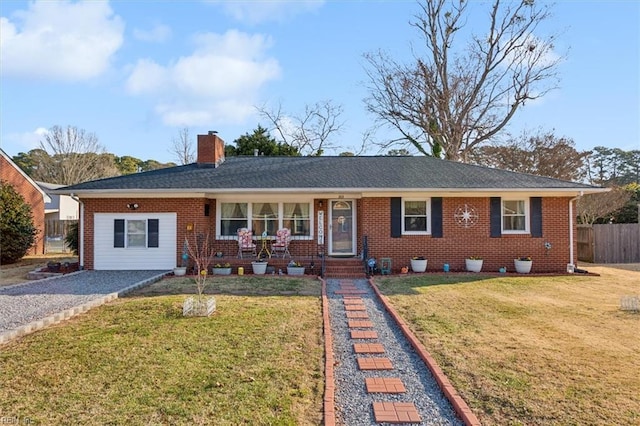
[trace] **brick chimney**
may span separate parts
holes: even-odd
[[[211,164],[216,167],[224,161],[224,141],[216,135],[217,131],[210,131],[205,135],[197,135],[197,164]]]

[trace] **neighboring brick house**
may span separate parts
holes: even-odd
[[[593,186],[426,157],[395,156],[313,157],[224,156],[224,142],[212,132],[198,137],[198,161],[192,164],[82,183],[58,190],[81,199],[81,263],[89,269],[171,269],[179,263],[185,236],[194,229],[214,236],[217,250],[233,254],[237,251],[236,230],[247,226],[258,236],[266,229],[271,236],[281,227],[291,228],[294,240],[290,249],[295,257],[314,255],[321,252],[330,257],[361,257],[367,240],[367,256],[392,259],[393,272],[408,264],[410,256],[427,256],[429,270],[441,270],[445,262],[454,270],[464,268],[464,259],[469,256],[483,256],[484,270],[497,271],[502,265],[513,271],[514,257],[533,256],[533,272],[561,272],[575,262],[575,197],[604,190]]]
[[[18,193],[22,195],[26,203],[30,205],[32,210],[33,221],[38,233],[34,244],[27,254],[44,254],[45,218],[45,203],[50,202],[50,198],[36,182],[20,169],[4,151],[0,148],[0,180],[7,182],[13,186]]]

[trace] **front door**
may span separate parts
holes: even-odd
[[[329,255],[338,256],[350,256],[356,254],[356,223],[355,200],[350,200],[341,199],[337,200],[330,200],[330,204],[328,221],[329,245]]]

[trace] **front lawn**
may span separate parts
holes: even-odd
[[[601,277],[577,275],[561,277],[456,275],[429,275],[382,278],[376,277],[376,282],[441,367],[484,425],[623,425],[640,424],[640,334],[640,315],[619,310],[619,296],[640,294],[640,272],[624,271],[607,268],[586,268],[593,272],[601,272]]]
[[[320,282],[312,279],[247,278],[226,277],[213,280],[211,291],[216,293],[218,310],[211,318],[182,318],[181,313],[182,294],[170,295],[166,293],[189,292],[194,288],[188,279],[168,279],[151,286],[128,298],[120,299],[54,327],[32,334],[0,348],[0,416],[30,420],[36,424],[190,424],[234,425],[239,424],[322,424],[323,352]],[[235,294],[222,294],[225,288],[232,288]]]

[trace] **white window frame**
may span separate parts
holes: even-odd
[[[228,240],[236,237],[236,233],[229,235],[224,235],[220,234],[222,217],[221,216],[221,204],[226,203],[243,203],[247,205],[248,226],[250,230],[253,217],[253,209],[254,203],[273,203],[278,205],[277,229],[281,229],[283,226],[284,214],[284,204],[300,203],[309,205],[309,229],[310,235],[304,236],[297,235],[297,236],[292,235],[292,239],[301,240],[314,240],[314,234],[313,222],[314,214],[314,205],[313,200],[283,200],[279,201],[267,200],[236,200],[232,199],[228,200],[225,199],[216,201],[216,235],[217,240]],[[253,238],[257,238],[259,236],[254,234]],[[269,236],[274,237],[274,235]]]
[[[529,198],[525,197],[526,198],[501,198],[501,232],[504,234],[530,234],[530,209]],[[504,211],[504,203],[508,201],[520,201],[524,202],[524,218],[525,230],[508,230],[504,229],[504,220],[505,216]]]
[[[402,198],[401,207],[402,235],[431,235],[431,198]],[[409,231],[405,229],[405,202],[413,202],[415,201],[420,201],[426,203],[426,231]]]

